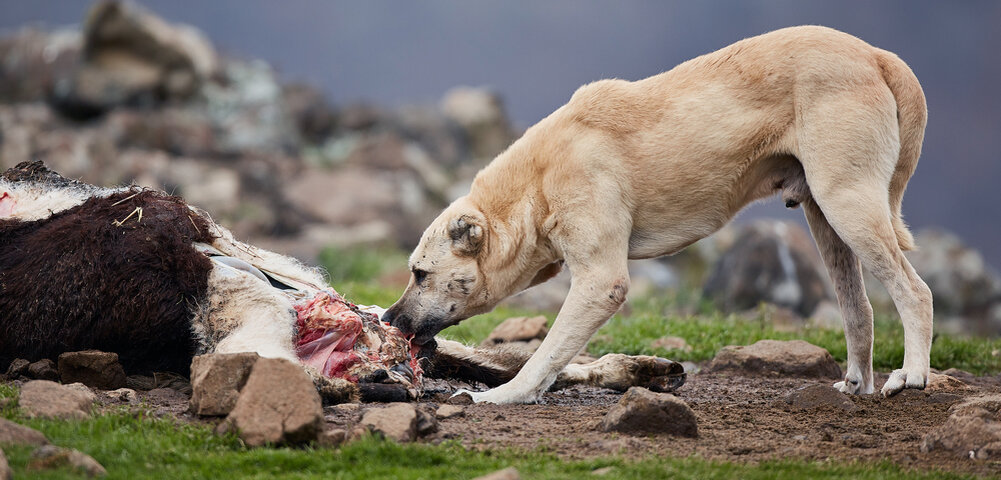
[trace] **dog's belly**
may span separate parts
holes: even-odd
[[[662,221],[646,222],[639,224],[634,223],[634,227],[630,235],[628,255],[630,259],[642,259],[674,254],[703,238],[712,234],[725,224],[729,217],[721,221],[706,212],[699,212],[691,217],[673,219],[674,221]]]

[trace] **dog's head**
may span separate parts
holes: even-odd
[[[424,233],[409,262],[412,274],[408,286],[399,300],[384,313],[383,319],[407,334],[413,334],[415,345],[428,345],[439,331],[474,315],[489,311],[502,299],[527,287],[548,279],[560,271],[561,264],[557,263],[539,269],[530,254],[524,253],[525,243],[496,230],[483,212],[464,197],[445,209]]]

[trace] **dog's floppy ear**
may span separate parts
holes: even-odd
[[[452,246],[455,251],[463,255],[473,256],[478,254],[483,247],[484,239],[484,229],[479,220],[469,215],[462,215],[450,221],[448,230],[450,239],[452,240]]]

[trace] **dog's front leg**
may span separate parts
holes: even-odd
[[[576,271],[571,263],[572,283],[570,292],[551,329],[538,349],[510,382],[485,392],[468,392],[475,402],[486,402],[498,404],[535,403],[556,379],[558,375],[585,346],[591,337],[624,303],[629,284],[624,254],[620,265],[613,268],[580,268]]]

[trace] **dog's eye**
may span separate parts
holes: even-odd
[[[415,283],[420,284],[427,278],[428,272],[416,268],[411,271],[413,272]]]

